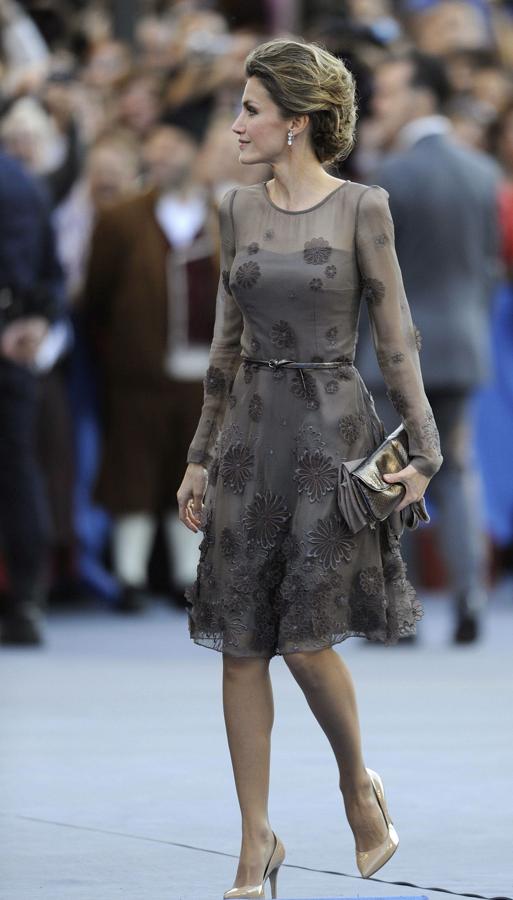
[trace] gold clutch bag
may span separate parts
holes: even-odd
[[[401,483],[389,484],[383,480],[383,474],[395,473],[406,467],[409,461],[408,438],[406,430],[402,424],[393,432],[366,458],[343,461],[339,467],[338,490],[338,507],[351,532],[355,533],[367,525],[374,529],[379,523],[388,519],[393,532],[400,536],[405,527],[412,529],[416,528],[421,520],[425,522],[430,521],[423,498],[410,504],[399,512],[395,511],[404,496],[407,487]]]

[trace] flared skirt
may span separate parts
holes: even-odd
[[[338,468],[343,460],[365,457],[382,441],[384,431],[371,396],[355,366],[343,366],[339,369],[275,369],[242,363],[235,376],[219,433],[215,441],[201,516],[202,538],[195,582],[185,590],[190,637],[198,644],[236,656],[270,657],[296,651],[322,649],[354,636],[390,644],[415,633],[416,623],[422,616],[422,605],[408,579],[399,540],[386,523],[351,534],[337,507]]]

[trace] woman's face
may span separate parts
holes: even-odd
[[[244,164],[267,163],[275,162],[287,149],[287,133],[289,126],[288,121],[281,118],[278,108],[261,82],[254,75],[247,80],[242,99],[242,110],[232,125],[232,130],[239,138],[239,161]]]

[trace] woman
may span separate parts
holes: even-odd
[[[231,127],[239,139],[242,164],[269,163],[275,175],[271,181],[229,190],[221,202],[221,272],[215,328],[200,420],[188,453],[186,473],[177,493],[181,519],[187,528],[204,530],[196,583],[186,591],[190,635],[195,642],[223,652],[223,701],[228,740],[242,818],[242,847],[234,884],[224,898],[263,897],[268,876],[275,896],[277,872],[285,851],[269,824],[267,806],[273,701],[269,670],[270,657],[282,655],[329,740],[337,761],[345,810],[355,838],[357,861],[361,874],[368,878],[392,856],[398,840],[387,813],[380,776],[364,767],[354,690],[349,672],[332,645],[352,635],[392,643],[413,633],[422,609],[407,578],[397,542],[387,524],[351,534],[337,510],[337,468],[342,460],[364,457],[382,440],[382,425],[353,360],[361,295],[367,301],[378,358],[390,395],[408,430],[411,463],[389,480],[407,485],[399,510],[421,497],[442,461],[435,422],[424,391],[418,355],[418,335],[411,319],[394,248],[393,227],[384,190],[334,178],[325,172],[324,164],[345,156],[351,148],[356,115],[353,78],[341,61],[316,44],[277,39],[258,46],[246,59],[246,82],[241,112]]]

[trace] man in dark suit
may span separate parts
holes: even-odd
[[[0,537],[7,567],[9,589],[3,603],[1,641],[6,644],[38,644],[42,642],[40,622],[45,603],[45,560],[48,531],[47,515],[37,467],[35,448],[35,423],[37,378],[33,366],[39,348],[47,332],[48,324],[61,313],[64,305],[62,271],[57,259],[48,201],[38,184],[17,161],[0,150]]]
[[[449,120],[441,113],[449,96],[449,85],[441,61],[417,53],[381,63],[376,73],[373,100],[374,123],[386,153],[369,180],[387,189],[395,227],[396,247],[413,319],[418,329],[424,383],[440,433],[444,464],[429,490],[436,507],[439,542],[455,604],[456,621],[453,638],[458,644],[473,641],[478,637],[480,616],[486,602],[486,541],[480,510],[478,484],[469,454],[468,412],[473,390],[487,378],[489,371],[488,343],[490,302],[498,269],[497,188],[500,174],[494,162],[483,154],[455,142]],[[366,321],[362,317],[358,364],[387,428],[395,427],[398,421],[385,395]],[[405,551],[411,557],[411,545]]]

